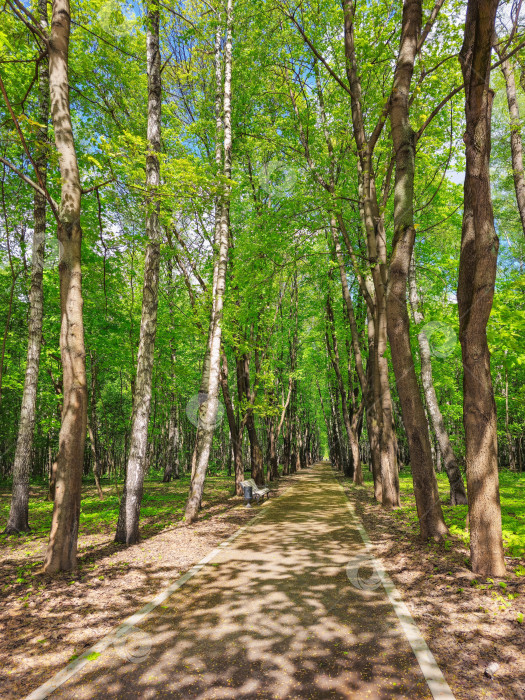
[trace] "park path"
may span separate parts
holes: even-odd
[[[347,563],[364,550],[361,538],[349,513],[345,495],[328,464],[318,464],[298,475],[293,485],[278,498],[259,508],[259,516],[236,540],[144,620],[129,649],[110,647],[52,694],[52,698],[112,699],[185,698],[339,698],[374,699],[431,697],[423,675],[382,586],[374,590],[361,590],[352,585],[347,574]]]

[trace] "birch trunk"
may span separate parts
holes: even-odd
[[[31,450],[33,442],[41,345],[43,312],[43,270],[45,246],[46,211],[46,197],[35,191],[34,198],[34,225],[31,278],[29,324],[27,359],[18,434],[13,466],[13,484],[9,517],[4,533],[11,534],[29,531],[28,505],[29,499],[29,480],[31,468]],[[44,56],[39,65],[38,82],[38,121],[41,126],[38,131],[38,151],[35,161],[42,184],[46,183],[47,163],[47,139],[49,115],[49,76],[47,60]],[[48,30],[47,5],[46,0],[38,0],[38,14],[41,28],[46,34]]]
[[[431,351],[429,340],[425,331],[421,330],[418,334],[418,339],[421,367],[421,376],[427,407],[438,444],[438,454],[443,460],[444,466],[450,485],[450,505],[463,505],[467,503],[466,494],[462,476],[447,432],[438,402],[432,376]],[[412,255],[409,273],[409,298],[415,325],[423,324],[424,316],[420,309],[414,260]]]
[[[148,153],[146,159],[146,184],[148,192],[148,208],[146,224],[147,243],[144,272],[142,311],[133,404],[132,425],[125,483],[120,505],[115,541],[129,545],[138,543],[140,512],[146,464],[149,419],[150,415],[154,353],[157,324],[158,291],[160,258],[160,227],[159,223],[160,205],[158,190],[160,183],[160,166],[159,155],[161,148],[161,63],[159,39],[160,14],[158,5],[152,0],[147,5],[147,59],[148,81]]]
[[[61,314],[60,348],[63,373],[63,398],[57,462],[54,507],[49,541],[45,557],[44,570],[49,574],[76,568],[76,560],[83,464],[87,419],[87,388],[86,383],[81,266],[81,249],[82,233],[80,221],[81,203],[81,189],[78,165],[74,142],[69,102],[68,59],[71,15],[69,0],[54,0],[52,8],[52,20],[48,51],[49,61],[50,109],[53,123],[61,177],[61,199],[59,208],[57,233],[60,255],[59,267]]]
[[[227,35],[225,48],[224,95],[223,107],[224,121],[224,175],[227,181],[224,187],[221,210],[219,244],[214,263],[214,280],[216,284],[213,289],[212,320],[210,324],[209,357],[209,379],[207,396],[200,406],[199,419],[192,462],[192,479],[185,514],[186,522],[191,523],[197,519],[202,497],[206,472],[207,470],[218,408],[218,392],[220,377],[220,355],[222,332],[222,318],[226,277],[229,234],[230,181],[231,177],[232,140],[231,127],[232,54],[233,8],[233,0],[227,0]]]
[[[470,530],[470,548],[472,569],[475,574],[486,576],[503,576],[506,570],[503,552],[497,452],[497,419],[490,367],[490,354],[487,341],[487,325],[491,311],[494,293],[499,242],[494,226],[489,171],[491,144],[491,109],[493,94],[489,87],[491,51],[498,0],[468,0],[464,42],[459,55],[465,84],[465,104],[466,128],[464,139],[466,146],[466,171],[464,187],[464,204],[458,287],[458,305],[463,365],[463,417],[466,445],[466,465]]]
[[[221,47],[222,34],[220,20],[221,14],[219,10],[218,17],[218,22],[215,39],[214,52],[215,82],[215,106],[216,128],[215,159],[216,173],[220,172],[222,161],[224,142],[223,130],[224,126],[222,113],[224,106]],[[209,394],[211,345],[213,336],[213,326],[215,321],[214,306],[217,293],[217,283],[219,266],[214,264],[211,299],[211,307],[206,351],[203,361],[203,368],[199,393],[199,407],[206,401]],[[215,196],[215,216],[214,239],[215,255],[220,248],[223,200],[220,196]],[[192,458],[192,480],[195,474],[196,462]]]

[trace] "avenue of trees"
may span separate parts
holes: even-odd
[[[93,476],[102,498],[105,479],[124,482],[115,541],[137,543],[145,477],[154,471],[166,482],[190,474],[186,522],[197,520],[208,469],[228,469],[238,495],[246,472],[259,484],[298,471],[324,455],[359,486],[371,471],[375,498],[386,510],[400,506],[399,467],[410,467],[422,539],[443,540],[448,532],[439,498],[436,472],[447,472],[452,505],[468,503],[472,571],[481,575],[505,574],[498,478],[499,470],[525,471],[525,183],[522,134],[525,109],[525,11],[520,0],[406,0],[397,4],[376,0],[191,0],[128,2],[121,0],[7,0],[0,11],[0,474],[13,485],[6,534],[29,531],[29,480],[48,479],[53,518],[44,567],[49,574],[75,568],[83,477]]]

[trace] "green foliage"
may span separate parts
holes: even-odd
[[[182,468],[189,468],[195,431],[184,410],[199,389],[211,307],[216,203],[226,184],[231,185],[231,236],[223,325],[223,343],[235,416],[238,423],[252,409],[264,452],[269,426],[279,422],[290,386],[291,398],[278,444],[281,456],[285,430],[296,447],[299,432],[312,425],[325,455],[328,450],[328,426],[340,412],[334,374],[326,349],[326,300],[331,299],[345,390],[358,407],[362,400],[336,263],[329,241],[330,216],[336,212],[345,222],[356,258],[341,243],[365,366],[367,362],[367,311],[355,277],[371,275],[359,205],[358,159],[352,131],[340,2],[303,2],[294,18],[324,61],[315,56],[280,2],[235,3],[233,79],[233,166],[231,182],[226,183],[216,162],[215,69],[213,53],[217,28],[224,34],[224,17],[206,2],[192,0],[161,7],[162,133],[160,201],[162,230],[161,269],[148,473],[157,478],[169,461],[168,434],[174,419],[181,433],[177,453]],[[147,121],[146,30],[142,5],[116,0],[80,0],[73,5],[74,21],[70,45],[71,110],[83,189],[105,184],[82,197],[84,318],[89,395],[89,415],[103,472],[118,484],[127,459],[140,325],[145,248]],[[446,427],[460,463],[464,460],[462,371],[456,295],[462,212],[463,96],[460,91],[433,119],[418,140],[414,199],[416,231],[415,260],[425,325],[434,327],[433,379]],[[496,294],[488,330],[500,442],[500,467],[509,466],[515,446],[523,448],[525,421],[525,380],[524,239],[515,205],[509,147],[510,132],[502,77],[495,75],[493,174],[495,220],[501,244]],[[11,170],[1,169],[0,341],[4,343],[0,413],[0,476],[9,478],[17,433],[26,359],[33,207],[32,192]],[[49,210],[44,281],[45,308],[32,478],[42,484],[57,451],[61,401],[59,254],[54,222]],[[400,30],[401,6],[376,0],[357,5],[354,27],[366,133],[371,134],[390,92]],[[439,103],[462,79],[457,55],[462,43],[464,4],[455,0],[444,5],[416,63],[411,100],[411,126],[420,130]],[[39,50],[33,36],[6,8],[0,31],[0,71],[30,153],[36,154],[38,129],[35,63]],[[375,147],[374,161],[389,254],[393,235],[393,198],[392,141],[388,119]],[[0,103],[0,151],[31,178],[32,169],[6,104]],[[119,493],[117,489],[101,506],[89,496],[83,501],[82,526],[114,528]],[[166,506],[149,480],[142,514],[163,524],[171,507],[180,515],[183,496]],[[215,433],[210,471],[223,467],[229,453],[227,420]],[[47,183],[52,196],[59,199],[60,179],[53,130],[49,130]],[[522,553],[521,517],[506,512],[504,523],[507,551]],[[250,384],[248,396],[238,396],[235,367],[247,355]],[[50,504],[31,502],[36,533],[48,528]],[[464,507],[446,511],[454,532],[460,536]],[[515,481],[502,470],[502,492],[510,505]],[[400,419],[395,419],[401,452],[406,458],[406,440]],[[411,324],[412,348],[418,370],[418,326]],[[85,458],[86,474],[94,468],[88,443]],[[401,413],[392,374],[393,397],[397,416]],[[519,106],[525,114],[523,87],[518,87]],[[424,16],[428,17],[435,3],[424,0]],[[333,192],[323,185],[333,178]],[[360,441],[366,443],[366,420]],[[408,498],[408,481],[401,479]]]

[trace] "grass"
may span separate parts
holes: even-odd
[[[0,559],[4,565],[0,569],[0,592],[5,595],[12,591],[25,606],[29,606],[29,599],[45,586],[41,582],[36,590],[35,576],[40,570],[50,531],[53,507],[51,502],[46,501],[47,483],[39,481],[31,484],[29,506],[29,520],[31,532],[12,536],[0,535]],[[79,570],[89,571],[97,568],[96,553],[106,549],[108,554],[120,548],[113,541],[117,523],[122,485],[102,478],[103,499],[99,499],[93,479],[83,479],[82,496],[78,543]],[[190,479],[187,475],[168,484],[162,483],[162,473],[152,473],[145,481],[141,511],[140,530],[141,542],[177,525],[183,520]],[[208,475],[205,484],[201,514],[203,520],[230,507],[227,502],[234,493],[233,477],[228,477],[226,471],[220,472],[215,471]],[[4,527],[9,513],[11,489],[9,483],[3,482],[0,486],[0,534]],[[106,574],[114,567],[126,568],[129,564],[121,563],[108,564]],[[68,584],[73,585],[78,577],[72,575]],[[97,578],[103,581],[104,575]]]
[[[182,520],[189,487],[189,475],[164,485],[160,474],[153,474],[145,480],[141,512],[141,535],[147,536],[173,525]],[[117,523],[122,483],[116,484],[102,479],[103,499],[99,498],[92,480],[84,480],[83,485],[79,531],[79,535],[106,535],[114,533]],[[19,537],[10,537],[2,536],[0,540],[10,544],[14,548],[48,537],[50,530],[53,504],[45,500],[48,486],[40,481],[31,485],[31,494],[29,506],[29,520],[32,531]],[[203,517],[206,517],[206,510],[233,495],[233,477],[228,477],[225,471],[207,475],[203,500]],[[0,486],[0,531],[4,527],[8,517],[10,502],[10,485],[5,483]],[[28,550],[27,557],[32,553]]]
[[[503,539],[506,555],[515,558],[525,559],[525,473],[515,473],[505,470],[499,473],[502,516]],[[465,545],[469,545],[469,532],[465,529],[467,506],[454,506],[447,505],[449,494],[449,484],[445,472],[437,474],[439,492],[446,522],[449,527],[451,534],[460,539]],[[400,473],[400,485],[402,508],[394,512],[394,516],[407,522],[414,528],[418,527],[417,511],[413,492],[412,477],[409,469],[403,469]],[[365,482],[372,482],[372,476],[369,471],[365,471]],[[519,565],[516,574],[525,576],[525,568]]]

